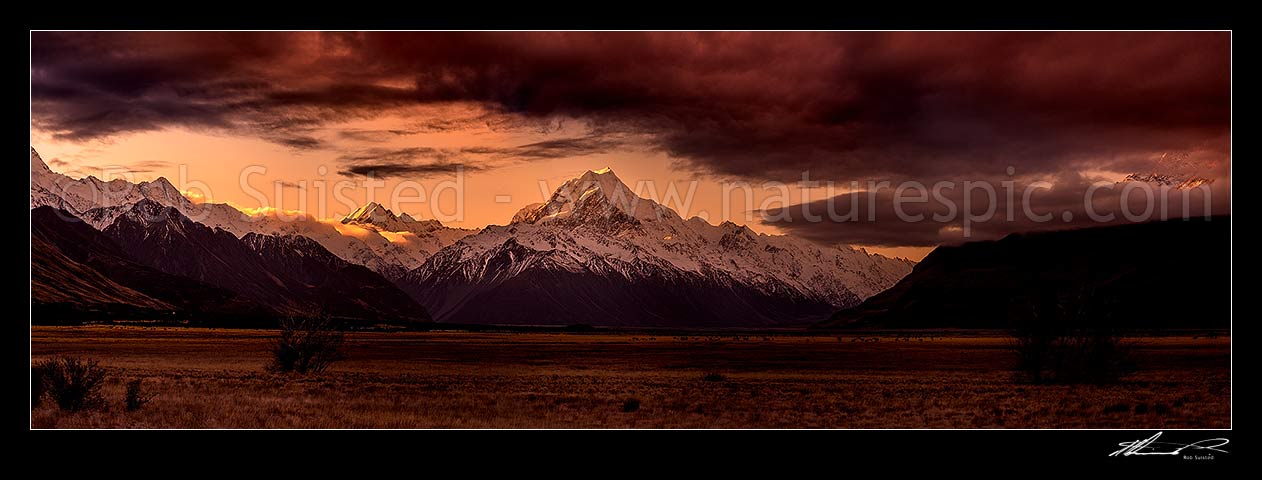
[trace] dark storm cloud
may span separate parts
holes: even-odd
[[[436,160],[445,160],[449,155],[442,150],[428,147],[408,147],[399,149],[377,148],[368,149],[352,153],[345,154],[338,157],[339,161],[348,163],[361,162],[377,162],[396,163],[412,161],[417,159]]]
[[[1098,184],[1077,174],[1067,173],[1038,185],[1028,181],[1013,181],[1010,186],[985,181],[963,182],[944,181],[936,191],[934,182],[872,184],[860,183],[858,191],[824,198],[817,194],[811,202],[757,211],[764,221],[796,235],[827,244],[839,243],[884,246],[928,246],[997,239],[1011,233],[1095,226],[1099,225],[1176,218],[1191,218],[1229,213],[1230,194],[1228,182],[1211,182],[1201,187],[1175,188],[1157,183],[1123,182]]]
[[[559,139],[539,142],[523,145],[516,148],[516,152],[509,153],[532,158],[563,158],[607,152],[622,146],[623,142],[616,139],[589,136],[588,137]]]
[[[487,165],[455,160],[457,152],[427,147],[408,147],[398,149],[372,148],[342,155],[337,160],[345,165],[338,173],[345,176],[372,175],[382,178],[387,177],[404,177],[421,178],[429,176],[454,174],[461,171],[468,172],[484,170]]]
[[[389,34],[363,36],[362,48],[402,70],[416,69],[417,96],[432,99],[473,99],[525,115],[561,114],[599,117],[653,134],[659,147],[705,170],[724,175],[789,178],[806,169],[824,175],[856,177],[990,174],[1018,164],[1023,172],[1054,172],[1075,165],[1141,160],[1166,150],[1205,149],[1224,154],[1229,112],[1229,38],[1226,34],[1166,33],[942,33],[896,34],[841,33],[835,34],[627,34],[451,35],[420,43]]]
[[[439,163],[425,164],[403,163],[373,163],[350,165],[338,173],[346,176],[367,175],[372,175],[383,178],[388,177],[407,177],[420,178],[438,175],[451,175],[461,171],[476,171],[482,168],[474,165],[455,163]]]
[[[673,157],[678,165],[724,178],[796,180],[804,170],[819,180],[997,178],[1011,165],[1022,175],[1052,175],[1103,170],[1141,174],[1166,174],[1160,159],[1171,154],[1187,156],[1198,176],[1226,177],[1230,152],[1230,33],[1220,32],[1061,32],[599,33],[231,33],[33,33],[32,41],[33,124],[61,139],[86,140],[171,127],[223,130],[254,136],[299,149],[328,148],[311,130],[336,122],[372,118],[406,108],[464,102],[480,105],[491,117],[426,118],[388,132],[397,135],[479,128],[532,128],[553,117],[580,118],[607,131],[631,135]],[[462,152],[486,157],[553,158],[623,147],[598,140],[548,140],[509,151]],[[342,139],[369,140],[365,133],[342,133]],[[409,167],[413,160],[385,164]]]
[[[249,130],[280,114],[313,123],[373,116],[399,106],[468,100],[521,116],[568,115],[601,119],[651,134],[657,146],[700,169],[723,175],[790,178],[802,170],[848,177],[988,173],[1015,163],[1025,171],[1053,171],[1084,162],[1135,163],[1160,152],[1199,149],[1225,154],[1230,108],[1229,34],[1223,33],[518,33],[344,33],[327,35],[276,33],[33,33],[32,90],[37,125],[67,139],[88,139],[173,126]],[[264,137],[299,149],[319,146],[296,136]]]
[[[394,149],[388,148],[368,148],[340,155],[337,159],[348,167],[338,172],[344,175],[360,175],[373,171],[379,176],[405,176],[411,174],[425,175],[454,172],[454,165],[462,166],[467,171],[489,169],[525,160],[567,158],[607,152],[624,144],[624,140],[612,136],[594,135],[585,137],[565,138],[508,147],[473,147],[455,148],[407,147]]]
[[[486,156],[495,159],[545,159],[568,158],[596,154],[605,153],[627,145],[624,139],[600,135],[550,140],[509,147],[469,147],[458,150],[461,154]]]
[[[271,42],[263,34],[211,34],[75,33],[34,32],[32,36],[31,92],[35,124],[62,139],[83,140],[174,126],[194,128],[229,128],[241,112],[232,103],[270,87],[264,82],[251,79],[242,68],[277,54],[285,47]]]
[[[360,142],[373,143],[381,143],[389,140],[396,135],[392,130],[376,130],[354,129],[340,130],[337,135],[342,139]]]
[[[265,135],[263,138],[274,143],[280,144],[298,150],[313,150],[321,148],[324,144],[318,139],[310,136],[298,135]]]

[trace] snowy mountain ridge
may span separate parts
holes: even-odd
[[[317,244],[343,261],[369,268],[394,282],[442,322],[694,326],[776,325],[822,318],[839,308],[850,307],[894,284],[911,270],[913,262],[876,255],[844,245],[826,246],[789,236],[761,234],[729,221],[715,226],[698,217],[685,220],[673,210],[634,193],[609,169],[589,171],[562,184],[546,201],[521,208],[507,225],[492,225],[480,230],[449,228],[434,220],[419,220],[371,201],[338,220],[319,220],[308,215],[248,214],[228,204],[193,203],[164,178],[138,183],[89,177],[77,179],[51,171],[32,148],[31,205],[63,208],[102,232],[125,215],[144,214],[146,204],[170,208],[191,221],[254,246],[294,256],[292,262],[311,257],[299,251]],[[260,244],[258,234],[290,239],[284,245]],[[126,223],[140,225],[142,219],[129,219]]]
[[[389,214],[388,224],[382,225],[359,221],[326,222],[302,213],[283,219],[273,215],[245,213],[230,205],[219,203],[194,203],[187,198],[163,176],[153,181],[134,183],[121,179],[103,181],[93,176],[77,179],[52,171],[32,147],[31,152],[31,207],[50,206],[67,210],[98,230],[103,230],[139,202],[146,199],[174,208],[189,219],[210,227],[224,230],[239,238],[251,233],[275,235],[301,235],[316,241],[343,260],[367,267],[389,278],[394,278],[419,265],[434,252],[474,231],[446,227],[436,221],[416,221],[406,214],[399,218]],[[362,211],[379,209],[390,212],[373,202],[358,210]]]
[[[547,202],[527,207],[517,213],[509,226],[490,226],[439,251],[401,280],[438,318],[466,321],[495,321],[478,314],[461,314],[467,308],[479,308],[503,293],[500,286],[520,278],[546,278],[556,282],[555,276],[591,278],[626,283],[656,282],[702,284],[706,290],[739,287],[755,295],[805,304],[804,310],[826,312],[853,305],[890,286],[910,271],[914,262],[871,254],[845,246],[826,247],[793,237],[761,234],[728,221],[716,226],[695,217],[686,222],[672,210],[649,199],[638,197],[609,169],[588,172],[560,186]],[[764,323],[786,320],[772,312]],[[600,304],[602,299],[582,299],[586,303]]]

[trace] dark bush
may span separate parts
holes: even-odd
[[[280,321],[280,336],[272,344],[273,359],[268,370],[279,372],[315,373],[323,372],[334,362],[343,358],[342,346],[344,342],[343,333],[335,329],[331,321],[325,318],[309,318],[299,319],[291,318]]]
[[[1134,366],[1130,359],[1130,349],[1121,330],[1112,324],[1108,309],[1088,294],[1079,292],[1071,295],[1058,295],[1029,303],[1028,314],[1016,316],[1017,325],[1013,334],[1015,340],[1014,349],[1018,358],[1017,368],[1026,381],[1033,383],[1079,384],[1084,383],[1101,384],[1113,382],[1132,371]]]
[[[635,398],[629,398],[624,401],[622,408],[623,413],[630,413],[639,410],[641,403],[639,399]]]
[[[703,378],[703,380],[709,382],[721,382],[726,380],[726,378],[723,374],[715,372],[707,373]]]
[[[127,411],[135,411],[141,409],[152,400],[152,395],[145,393],[142,387],[142,379],[136,379],[127,383],[125,394],[125,407]]]
[[[72,412],[102,408],[106,405],[101,391],[106,378],[106,371],[97,361],[68,357],[58,357],[39,363],[35,369],[42,371],[44,389],[49,398],[57,404],[60,409]]]

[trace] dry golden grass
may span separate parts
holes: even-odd
[[[318,377],[265,374],[268,340],[276,332],[258,331],[121,327],[37,327],[32,330],[32,362],[60,354],[97,358],[114,374],[106,388],[109,410],[66,414],[45,403],[31,413],[33,428],[562,428],[979,428],[1221,428],[1230,426],[1230,340],[1183,337],[1140,339],[1135,353],[1140,370],[1117,385],[1101,386],[1034,386],[1014,383],[1006,338],[954,336],[935,340],[899,342],[890,337],[863,344],[833,337],[753,336],[746,340],[680,340],[677,335],[506,333],[361,333],[348,336],[348,358]],[[139,411],[125,412],[122,403],[125,382],[139,377],[155,399]],[[623,412],[624,403],[633,397],[641,402],[638,411]],[[702,379],[711,372],[723,374],[721,382]]]

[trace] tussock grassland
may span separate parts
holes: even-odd
[[[348,334],[345,358],[320,375],[268,374],[270,331],[90,326],[33,328],[32,363],[61,354],[96,359],[111,372],[104,391],[108,409],[67,414],[46,401],[31,413],[34,428],[671,428],[1093,428],[1217,428],[1230,426],[1230,338],[1178,337],[1138,339],[1136,349],[1137,372],[1113,385],[1026,385],[1015,382],[1010,339],[993,336],[949,336],[923,340],[855,342],[834,337],[758,336],[714,340],[668,334],[462,333],[450,332]],[[139,377],[152,400],[135,412],[124,409],[126,383]]]

